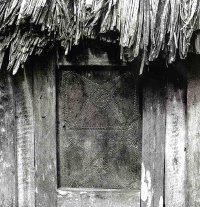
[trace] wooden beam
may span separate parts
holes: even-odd
[[[13,88],[13,80],[11,76],[5,71],[1,71],[0,78],[0,206],[5,207],[13,207],[17,206],[17,193],[16,189],[17,185],[16,180],[16,152],[15,147],[16,143],[15,136],[15,113],[14,109]]]
[[[164,84],[165,82],[162,76],[157,76],[148,74],[146,75],[150,77],[144,82],[143,97],[143,123],[142,140],[142,165],[141,188],[141,207],[159,207],[163,206],[164,192],[164,157],[165,135],[165,93]]]
[[[140,207],[140,191],[136,190],[131,190],[109,189],[93,189],[95,188],[90,189],[80,188],[76,189],[68,188],[70,189],[64,188],[60,188],[58,191],[58,202],[57,207],[62,207],[66,206],[75,207],[79,207],[83,206],[84,207],[117,207]]]
[[[188,78],[187,101],[187,114],[188,132],[187,153],[187,190],[188,188],[187,195],[187,206],[192,207],[196,207],[200,206],[200,74],[199,69],[200,65],[200,61],[198,56],[197,55],[195,59],[191,58],[190,60],[193,60],[188,67],[189,76]]]
[[[72,48],[70,52],[66,57],[63,53],[59,61],[59,65],[62,66],[121,66],[127,66],[127,63],[120,60],[120,48],[118,45],[114,44],[109,44],[101,41],[95,40],[93,40],[89,39],[91,40],[87,40],[87,44],[81,43],[80,45],[72,47]]]
[[[35,180],[34,157],[34,134],[33,99],[33,86],[32,75],[30,65],[29,65],[24,69],[19,71],[15,78],[14,87],[15,85],[15,97],[16,119],[16,126],[17,156],[17,161],[18,183],[18,207],[35,207]]]
[[[56,207],[56,197],[57,179],[56,156],[56,103],[55,68],[55,64],[56,62],[54,54],[48,54],[46,55],[35,59],[33,71],[34,75],[34,102],[35,124],[35,153],[36,187],[36,207],[42,207],[46,206],[51,207]]]
[[[186,116],[185,89],[181,80],[176,83],[173,81],[169,81],[167,87],[166,125],[166,137],[165,160],[165,203],[166,207],[186,207],[185,198],[186,194],[185,190],[186,172],[186,153],[185,149],[186,145]]]

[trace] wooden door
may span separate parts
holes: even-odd
[[[83,207],[136,207],[140,205],[140,183],[141,149],[141,118],[139,110],[139,102],[133,72],[127,67],[78,67],[68,67],[70,70],[60,70],[57,79],[57,106],[58,128],[57,138],[58,150],[58,206]]]

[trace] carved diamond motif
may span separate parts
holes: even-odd
[[[131,125],[131,123],[139,117],[139,112],[138,105],[136,99],[135,88],[133,76],[129,74],[129,78],[128,80],[130,83],[127,84],[127,72],[124,72],[123,75],[119,74],[116,72],[113,74],[116,76],[110,78],[110,80],[99,79],[103,77],[93,77],[96,75],[84,75],[70,71],[67,71],[63,77],[63,81],[65,82],[66,88],[63,88],[62,94],[65,94],[64,101],[66,106],[64,112],[66,115],[65,123],[66,127],[70,129],[79,128],[99,128],[122,129],[126,128]],[[131,89],[127,88],[128,84]]]

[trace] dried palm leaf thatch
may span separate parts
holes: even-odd
[[[0,63],[3,58],[5,51],[9,51],[9,62],[8,69],[15,74],[20,66],[24,65],[31,54],[40,55],[47,45],[54,46],[57,42],[64,48],[67,55],[72,46],[78,44],[83,37],[92,38],[100,38],[115,42],[118,41],[122,49],[122,57],[127,57],[130,61],[142,53],[143,64],[147,63],[156,59],[162,51],[165,55],[169,63],[174,62],[178,51],[180,58],[185,58],[189,52],[192,35],[194,37],[194,45],[193,52],[200,54],[200,0],[0,0]],[[118,34],[117,38],[112,38],[112,33]]]

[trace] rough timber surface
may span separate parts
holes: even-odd
[[[165,205],[172,207],[186,207],[186,185],[185,187],[186,179],[186,102],[185,91],[186,93],[185,86],[183,80],[174,79],[174,82],[168,80],[167,87],[167,96],[166,119],[166,129],[165,164]]]
[[[193,57],[189,63],[188,66],[188,76],[187,99],[187,113],[188,129],[187,152],[187,206],[192,207],[199,207],[200,205],[200,83],[200,77],[199,68],[200,64],[199,57]]]
[[[34,80],[34,102],[35,136],[35,167],[36,173],[35,177],[36,205],[38,207],[55,207],[56,205],[57,172],[56,163],[56,104],[55,71],[55,56],[52,54],[46,54],[44,57],[36,58],[34,62],[33,74]]]
[[[165,112],[166,114],[165,105],[165,92],[164,85],[165,81],[163,76],[156,75],[152,72],[153,73],[147,74],[148,78],[144,78],[143,99],[143,114],[142,147],[142,165],[141,188],[141,207],[163,207],[164,197],[164,156],[165,134]]]
[[[17,198],[16,183],[17,185],[16,176],[16,152],[15,145],[16,147],[15,136],[15,116],[13,94],[13,80],[11,76],[5,71],[1,71],[0,76],[0,206],[5,207],[15,207],[17,204]]]
[[[16,132],[17,161],[18,185],[18,207],[35,207],[35,183],[34,154],[34,134],[33,99],[33,79],[31,71],[31,66],[29,65],[25,68],[20,70],[16,76],[14,82],[15,96]]]
[[[134,190],[136,191],[126,191],[114,189],[109,190],[103,189],[105,190],[99,189],[73,189],[75,190],[64,188],[62,188],[58,190],[57,198],[58,196],[58,206],[56,207],[69,207],[67,206],[74,207],[140,207],[140,191]]]

